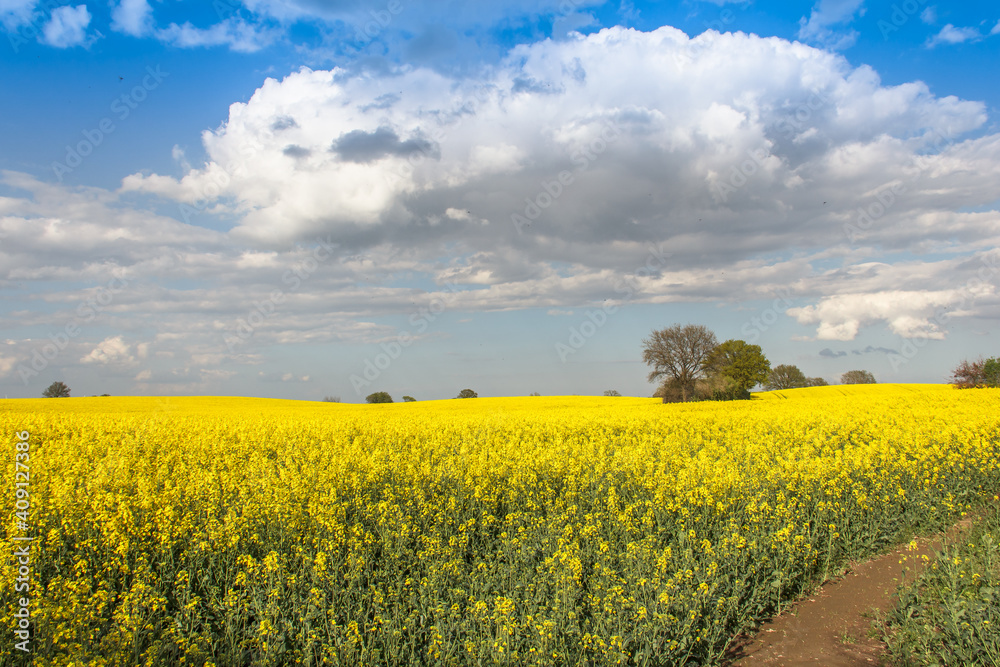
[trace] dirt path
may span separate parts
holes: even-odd
[[[790,609],[763,625],[755,637],[741,639],[732,650],[727,664],[737,667],[819,665],[830,667],[849,667],[877,665],[885,647],[880,639],[869,636],[874,617],[873,610],[887,611],[892,607],[897,586],[902,579],[904,567],[908,567],[907,581],[913,581],[923,566],[923,554],[932,558],[944,540],[940,535],[934,538],[917,538],[917,550],[911,552],[905,545],[870,561],[853,565],[843,577],[825,584],[811,596],[793,605]],[[950,537],[970,525],[971,518],[966,518],[947,532]],[[900,562],[905,554],[907,558],[905,565]]]

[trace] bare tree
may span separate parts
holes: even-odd
[[[704,376],[703,363],[718,344],[715,334],[703,325],[690,325],[682,326],[678,324],[668,328],[653,331],[649,338],[643,340],[643,361],[654,369],[647,375],[650,382],[663,378],[665,384],[679,391],[681,400],[686,402],[693,392],[695,381]],[[663,398],[667,401],[668,392]]]

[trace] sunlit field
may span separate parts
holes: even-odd
[[[747,630],[845,563],[946,523],[1000,491],[1000,390],[959,391],[942,385],[861,385],[823,387],[758,394],[753,401],[663,405],[658,399],[574,397],[487,398],[375,405],[225,398],[72,398],[0,401],[4,446],[3,549],[10,554],[32,535],[29,592],[35,665],[665,665],[718,663],[733,635]],[[0,633],[15,636],[18,564],[2,559]],[[27,441],[30,508],[23,524],[16,514],[15,452]],[[0,662],[10,664],[19,652],[5,640]]]

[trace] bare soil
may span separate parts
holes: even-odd
[[[878,613],[889,611],[893,606],[898,585],[903,581],[904,571],[907,582],[912,582],[924,566],[923,555],[933,558],[942,545],[944,534],[932,538],[917,538],[917,549],[911,552],[905,544],[884,555],[865,562],[851,565],[842,577],[827,582],[811,595],[797,602],[784,612],[761,626],[755,636],[738,638],[725,663],[734,667],[821,665],[827,667],[850,667],[878,665],[885,649],[877,621]],[[962,520],[945,534],[950,538],[971,525],[971,517]]]

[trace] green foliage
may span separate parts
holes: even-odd
[[[465,398],[478,398],[478,393],[470,389],[463,389],[456,398],[464,399]]]
[[[393,403],[393,400],[389,393],[382,391],[370,394],[366,398],[366,402],[371,404],[382,403]]]
[[[341,403],[341,398],[338,396],[328,396],[324,397],[323,402]]]
[[[406,402],[416,402],[416,401],[415,397],[403,395],[403,401]]]
[[[609,397],[619,397],[622,395],[616,390],[610,389],[612,390],[605,390],[603,394],[604,396]]]
[[[985,382],[988,387],[996,388],[1000,386],[1000,359],[994,358],[990,358],[985,361],[983,367],[983,373]]]
[[[70,388],[61,381],[55,381],[42,393],[42,397],[47,398],[66,397],[70,397]]]
[[[902,592],[897,606],[890,616],[889,631],[886,641],[891,655],[902,665],[1000,665],[1000,534],[1000,507],[995,505],[989,509],[986,518],[977,523],[968,534],[945,546],[938,556],[912,585]]]
[[[827,386],[829,384],[824,378],[820,377],[814,377],[812,378],[807,378],[807,382],[806,386],[810,387]]]
[[[742,396],[755,386],[767,382],[770,371],[770,363],[764,355],[760,346],[749,344],[742,340],[730,339],[715,348],[705,360],[703,367],[708,375],[720,375],[726,378],[732,386],[724,391],[727,396]]]
[[[872,373],[866,370],[853,370],[844,373],[841,377],[841,383],[846,385],[851,384],[876,384],[877,382]]]
[[[703,365],[707,357],[717,345],[715,334],[702,325],[688,325],[682,326],[678,324],[662,330],[654,330],[648,339],[643,339],[643,361],[654,369],[648,375],[649,382],[660,380],[661,384],[655,395],[663,396],[663,402],[686,401],[693,397],[695,382],[705,376]]]
[[[537,392],[533,392],[528,396],[535,397],[540,397],[541,395],[541,394]]]
[[[746,400],[750,400],[752,397],[749,391],[750,390],[742,389],[736,386],[730,386],[729,388],[714,390],[710,396],[710,400],[719,401]]]
[[[993,388],[1000,387],[1000,359],[992,358],[985,360],[981,358],[973,362],[965,360],[953,371],[952,382],[957,388]]]
[[[778,390],[783,390],[808,386],[809,379],[804,374],[797,366],[785,364],[781,364],[773,368],[770,372],[764,387],[767,391]]]

